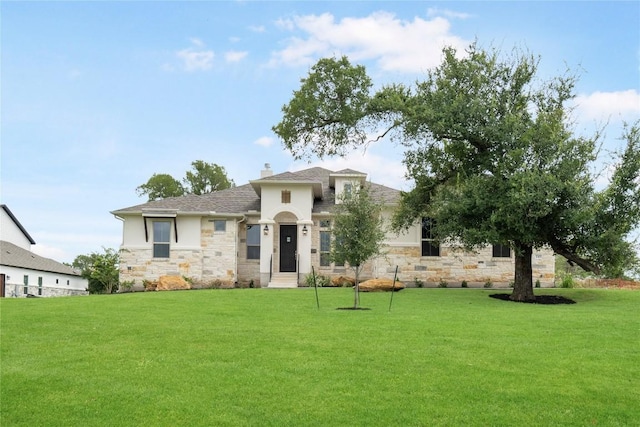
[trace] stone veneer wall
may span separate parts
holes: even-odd
[[[514,279],[514,267],[515,261],[513,255],[509,258],[493,257],[491,246],[481,249],[476,253],[462,252],[445,246],[441,246],[441,257],[421,257],[421,247],[388,247],[388,251],[385,257],[374,260],[377,277],[393,277],[397,264],[399,280],[409,285],[417,279],[423,282],[427,286],[438,285],[442,280],[450,285],[458,285],[465,280],[469,286],[483,285],[488,281],[499,287],[507,287]],[[551,250],[534,251],[532,262],[534,283],[538,279],[542,287],[550,287],[554,285],[555,258]]]
[[[178,275],[204,282],[220,281],[235,283],[236,225],[235,220],[227,220],[226,232],[214,232],[214,223],[207,218],[202,218],[201,223],[201,249],[181,249],[177,244],[172,244],[169,258],[153,258],[152,244],[147,248],[123,248],[120,252],[121,265],[120,274],[120,281],[134,281],[134,289],[141,290],[143,280],[156,280],[163,275]]]
[[[5,297],[16,297],[18,298],[27,297],[28,294],[39,297],[54,297],[65,296],[88,295],[88,291],[84,290],[50,287],[46,286],[42,287],[42,295],[38,295],[39,287],[36,285],[28,285],[27,294],[24,294],[24,284],[15,284],[5,283]]]
[[[493,258],[491,245],[474,253],[455,251],[451,247],[441,246],[441,257],[422,257],[420,245],[397,246],[385,247],[386,254],[366,264],[361,275],[362,279],[373,278],[393,278],[398,265],[398,279],[410,287],[418,279],[426,286],[437,286],[442,280],[452,286],[459,286],[463,280],[470,286],[483,286],[489,279],[496,287],[507,287],[514,279],[514,267],[515,261],[513,255],[509,258]],[[555,271],[555,260],[552,250],[546,249],[534,252],[532,261],[534,283],[537,279],[543,287],[554,287]],[[319,231],[324,230],[319,228],[319,222],[316,218],[312,235],[312,250],[311,261],[316,273],[332,277],[342,275],[353,277],[353,269],[341,267],[320,267],[320,250]]]

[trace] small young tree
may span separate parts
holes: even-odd
[[[372,196],[370,185],[366,185],[344,193],[338,198],[340,203],[336,204],[334,209],[333,230],[334,241],[331,250],[331,260],[337,264],[346,264],[354,270],[355,275],[354,298],[354,309],[359,308],[359,278],[362,268],[366,261],[381,253],[382,245],[385,235],[383,228],[383,220],[381,215],[382,204]]]
[[[110,248],[103,248],[104,254],[94,252],[88,255],[79,255],[74,260],[72,266],[80,270],[82,277],[87,279],[89,283],[88,291],[93,294],[100,293],[105,293],[109,294],[117,291],[119,286],[119,256],[118,252]]]

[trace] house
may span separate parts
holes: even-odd
[[[204,195],[189,195],[154,201],[110,212],[124,224],[121,250],[120,281],[134,281],[134,287],[140,288],[143,280],[155,280],[164,275],[178,275],[204,283],[216,281],[232,285],[270,287],[294,287],[304,283],[306,277],[311,271],[328,276],[349,275],[350,271],[343,266],[333,265],[329,257],[331,239],[332,209],[340,194],[366,182],[366,174],[348,169],[335,172],[319,167],[299,171],[274,174],[267,163],[260,177],[244,185]],[[385,254],[369,262],[364,268],[363,277],[393,277],[398,266],[398,278],[409,286],[421,283],[434,286],[445,281],[452,286],[466,281],[469,286],[482,286],[488,281],[497,286],[508,286],[514,276],[514,257],[507,246],[490,246],[476,253],[464,253],[445,245],[437,245],[431,238],[428,219],[417,219],[415,225],[402,234],[387,233]],[[543,250],[534,253],[534,280],[539,280],[542,286],[552,286],[554,278],[554,258],[552,252]],[[384,217],[389,220],[400,196],[400,191],[371,182],[372,195],[385,203]]]
[[[2,204],[0,208],[0,297],[9,297],[83,295],[88,294],[87,290],[88,284],[87,280],[81,277],[79,273],[70,267],[51,259],[40,256],[31,252],[31,246],[35,241],[6,205]]]

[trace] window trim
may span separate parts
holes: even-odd
[[[154,259],[165,259],[170,258],[171,244],[171,220],[164,219],[160,220],[156,219],[152,221],[153,243],[152,254]],[[156,239],[160,236],[156,236],[156,224],[167,224],[168,228],[167,227],[168,235],[166,241],[162,240],[162,241]],[[158,255],[157,249],[161,247],[167,247],[166,256],[162,255]]]
[[[499,244],[495,245],[492,245],[492,257],[495,258],[511,258],[511,249],[509,245]],[[506,250],[506,256],[505,253],[505,248]]]
[[[432,218],[424,217],[421,220],[420,234],[421,252],[421,257],[441,257],[440,245],[435,243],[432,233],[433,222],[435,222]],[[430,224],[428,229],[424,228],[427,221]],[[426,248],[426,252],[425,249],[425,245],[429,245]]]
[[[214,233],[225,233],[226,231],[226,226],[227,220],[225,219],[216,219],[214,220],[213,221],[213,228]],[[222,229],[220,230],[217,229],[219,224],[222,224]]]
[[[262,235],[261,228],[260,224],[247,224],[246,229],[246,236],[245,240],[246,246],[246,260],[260,260],[261,246],[260,240]],[[254,227],[257,231],[257,244],[249,242],[249,230],[254,229]],[[250,253],[249,252],[250,248],[257,248],[257,257],[253,256],[250,257]]]

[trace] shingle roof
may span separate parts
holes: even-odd
[[[252,210],[259,211],[261,205],[259,196],[250,183],[240,186],[203,195],[189,195],[164,199],[145,203],[113,211],[113,215],[142,213],[145,209],[160,209],[175,210],[179,213],[214,212],[221,214],[242,214]],[[330,175],[335,173],[340,174],[363,174],[354,170],[346,169],[338,172],[334,172],[320,167],[315,167],[295,172],[286,172],[269,176],[251,182],[256,183],[263,181],[285,181],[311,183],[320,183],[322,187],[322,198],[314,201],[313,213],[330,211],[335,202],[335,190],[330,187]],[[396,203],[400,193],[398,190],[381,185],[371,183],[372,194],[386,203]]]
[[[42,257],[33,253],[14,244],[6,241],[0,241],[0,265],[29,269],[46,272],[58,273],[68,275],[79,276],[80,274],[68,266],[48,258]]]

